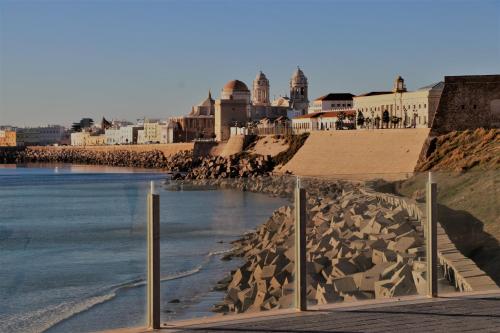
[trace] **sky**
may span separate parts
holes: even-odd
[[[410,90],[442,80],[445,75],[484,74],[500,74],[500,0],[440,1],[367,1],[317,1],[272,0],[268,1],[186,0],[178,1],[70,0],[48,1],[0,0],[0,125],[33,126],[52,124],[69,125],[83,117],[134,120],[145,117],[165,119],[171,116],[187,114],[193,106],[206,98],[209,88],[217,98],[224,84],[231,79],[240,79],[250,87],[258,71],[262,70],[271,82],[271,97],[288,94],[290,77],[298,65],[309,79],[309,100],[330,92],[349,92],[356,94],[374,90],[390,90],[395,77],[401,74]]]

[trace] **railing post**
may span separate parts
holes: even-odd
[[[307,311],[307,296],[306,273],[306,193],[305,189],[301,188],[300,180],[297,176],[297,180],[295,192],[295,269],[295,306],[298,311]]]
[[[427,208],[426,242],[427,272],[427,297],[437,297],[438,293],[437,276],[438,267],[437,266],[437,184],[433,181],[431,172],[428,173],[427,192],[426,200]]]
[[[148,327],[151,329],[160,329],[160,206],[159,195],[154,193],[154,182],[151,182],[151,190],[147,197],[147,240],[148,254],[147,277],[147,305]]]

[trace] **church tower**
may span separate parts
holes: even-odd
[[[406,92],[406,86],[404,82],[404,80],[401,76],[397,76],[394,82],[393,88],[392,92],[397,93]]]
[[[302,114],[306,114],[308,109],[309,100],[308,99],[308,82],[307,78],[298,66],[292,77],[290,81],[290,102],[292,108],[296,110],[301,110]]]
[[[270,86],[269,81],[265,75],[262,71],[260,71],[253,82],[252,101],[252,105],[259,105],[266,106],[270,105],[269,96]]]

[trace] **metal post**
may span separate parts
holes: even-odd
[[[307,311],[307,299],[306,270],[306,193],[305,189],[301,188],[300,180],[297,176],[297,181],[295,193],[295,270],[295,306],[298,311]]]
[[[437,184],[433,181],[431,172],[428,173],[427,194],[426,202],[427,206],[427,214],[426,237],[426,246],[427,268],[427,297],[438,297],[437,272],[438,271],[437,264]]]
[[[160,206],[159,195],[154,193],[154,182],[151,182],[151,191],[147,197],[147,245],[148,249],[147,294],[147,305],[148,327],[152,329],[160,329],[160,212]]]

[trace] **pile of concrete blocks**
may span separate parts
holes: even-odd
[[[323,304],[335,302],[394,297],[425,293],[426,273],[424,238],[420,221],[412,218],[404,208],[396,204],[390,204],[362,191],[363,185],[342,181],[309,180],[303,183],[307,193],[306,260],[307,297],[309,304]],[[226,290],[226,296],[223,302],[215,306],[214,311],[237,313],[291,307],[294,293],[295,263],[294,212],[291,207],[280,207],[266,223],[234,243],[235,247],[231,255],[245,258],[245,264],[233,273]]]

